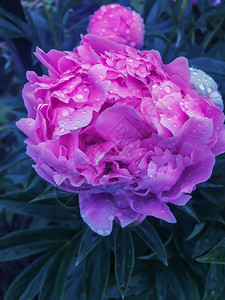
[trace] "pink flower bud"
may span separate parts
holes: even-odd
[[[124,7],[118,4],[103,5],[99,10],[95,12],[90,21],[89,26],[87,30],[88,32],[105,38],[112,41],[119,43],[128,45],[137,48],[141,48],[143,44],[144,32],[144,26],[142,17],[137,13],[129,8]]]

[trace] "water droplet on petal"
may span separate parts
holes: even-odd
[[[110,234],[110,230],[105,230],[104,233],[105,235],[109,235]]]
[[[100,236],[101,235],[104,233],[102,229],[98,229],[97,232]]]
[[[82,99],[84,97],[83,94],[78,94],[77,97],[78,99]]]
[[[168,86],[167,85],[164,89],[166,93],[170,93],[171,92],[171,88]]]
[[[218,98],[216,97],[220,96],[218,92],[216,91],[212,91],[214,92],[210,93],[209,97],[212,98]]]
[[[106,218],[110,221],[113,221],[114,217],[113,215],[110,215]]]
[[[68,116],[69,114],[69,110],[67,109],[63,109],[62,112],[63,117],[64,116]]]
[[[205,86],[201,83],[199,85],[200,90],[204,91],[205,90]]]

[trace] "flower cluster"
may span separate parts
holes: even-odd
[[[29,81],[23,89],[23,96],[28,113],[28,117],[17,122],[17,126],[27,135],[27,154],[36,162],[34,167],[39,175],[57,187],[66,191],[79,192],[81,216],[91,229],[101,235],[110,235],[114,220],[124,227],[130,224],[138,224],[147,216],[153,216],[172,223],[176,221],[167,204],[184,205],[191,198],[190,194],[197,184],[206,180],[210,177],[215,160],[215,155],[225,151],[225,132],[221,98],[214,81],[203,72],[189,68],[187,58],[179,57],[169,64],[164,65],[157,50],[141,51],[128,46],[116,43],[92,34],[82,37],[81,45],[72,52],[63,52],[52,50],[46,53],[37,48],[36,56],[48,69],[49,75],[39,77],[33,72],[28,72],[27,77]]]
[[[88,33],[94,34],[105,38],[112,41],[123,44],[129,45],[136,48],[141,48],[143,44],[144,32],[144,27],[143,20],[139,14],[132,10],[128,8],[121,6],[118,4],[112,4],[108,5],[103,5],[99,10],[95,12],[90,21],[88,29],[87,28]]]

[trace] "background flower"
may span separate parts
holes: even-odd
[[[124,7],[118,4],[102,5],[99,10],[97,10],[91,18],[89,23],[88,32],[96,35],[101,36],[109,40],[123,44],[129,45],[136,48],[141,48],[143,44],[144,32],[144,26],[142,17],[138,13],[134,11],[129,8]]]

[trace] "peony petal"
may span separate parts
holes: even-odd
[[[105,236],[109,235],[111,233],[114,219],[118,219],[122,227],[125,227],[133,222],[138,219],[139,215],[138,213],[133,212],[131,208],[119,208],[115,205],[113,195],[106,192],[98,192],[94,193],[93,191],[81,192],[79,196],[79,200],[81,215],[82,218],[88,225],[92,230],[100,235]]]
[[[77,110],[73,112],[68,114],[64,119],[59,122],[59,125],[64,129],[71,130],[75,130],[86,126],[90,123],[92,118],[93,110],[92,108],[87,106],[87,107],[82,108]]]
[[[89,44],[94,51],[98,54],[104,54],[105,51],[113,51],[118,52],[126,48],[126,46],[121,44],[118,44],[93,34],[88,34],[84,36],[82,36],[82,43],[87,44]]]
[[[220,129],[218,133],[218,139],[216,143],[213,147],[212,149],[212,153],[215,155],[218,155],[224,152],[225,152],[225,125],[223,125]]]
[[[111,141],[115,143],[115,145],[119,145],[123,147],[129,143],[138,139],[143,139],[146,135],[151,133],[150,129],[147,125],[138,115],[135,111],[133,107],[128,105],[120,105],[110,108],[106,109],[105,111],[100,114],[95,124],[96,131],[100,136],[106,140]]]
[[[172,75],[178,76],[184,81],[187,83],[190,83],[191,74],[190,72],[188,60],[184,57],[178,57],[170,63],[165,66],[166,72],[168,72],[169,76],[174,76]]]
[[[37,47],[36,50],[35,55],[51,72],[57,76],[60,76],[60,73],[58,69],[58,63],[59,59],[66,55],[65,53],[57,50],[52,49],[47,53],[46,53],[41,49]]]
[[[150,197],[152,196],[143,197],[135,195],[136,196],[131,196],[127,199],[129,200],[131,208],[138,213],[148,216],[153,216],[161,219],[171,223],[175,223],[176,221],[175,217],[174,216],[167,205],[164,203],[157,200],[154,196]]]

